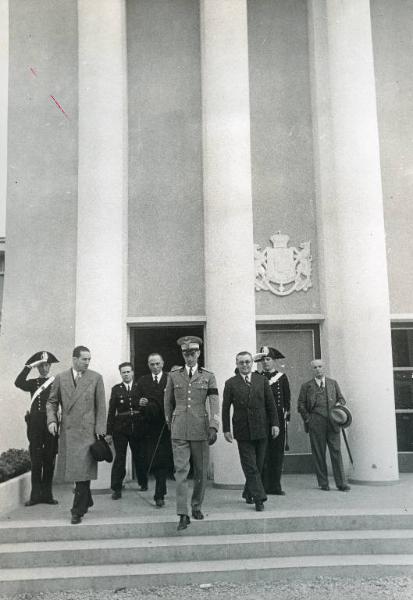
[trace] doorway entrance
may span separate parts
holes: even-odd
[[[139,326],[131,328],[131,356],[136,378],[148,373],[147,359],[148,355],[155,352],[159,352],[164,359],[165,364],[164,370],[168,372],[174,365],[183,365],[184,363],[180,347],[176,343],[179,337],[187,335],[194,335],[204,339],[204,327],[201,325],[182,325],[184,326],[170,325],[172,326],[162,324],[157,326]],[[201,346],[201,354],[199,360],[199,365],[204,366],[204,357],[203,346]]]
[[[320,358],[320,343],[319,326],[315,324],[294,324],[290,325],[257,325],[257,347],[268,346],[275,347],[286,357],[278,361],[280,370],[286,374],[289,381],[291,393],[291,420],[288,426],[289,450],[286,454],[284,464],[284,473],[305,473],[313,471],[309,437],[304,431],[301,417],[297,411],[297,401],[301,385],[311,378],[309,363],[315,358]]]

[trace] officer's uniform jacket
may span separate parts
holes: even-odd
[[[208,440],[208,428],[212,427],[219,431],[219,402],[217,384],[214,374],[206,369],[199,366],[190,380],[185,367],[177,367],[170,372],[165,390],[164,405],[166,422],[171,425],[171,438],[195,441]],[[207,410],[209,404],[209,415]]]
[[[286,412],[290,412],[291,402],[291,396],[289,384],[287,376],[283,373],[279,378],[275,377],[279,374],[278,370],[270,373],[263,372],[264,376],[268,379],[275,401],[279,418],[279,420],[283,419]]]
[[[254,371],[250,376],[252,384],[248,385],[239,373],[226,381],[223,396],[222,419],[224,432],[230,432],[230,407],[233,406],[233,414],[232,421],[234,438],[240,441],[246,441],[266,438],[268,434],[268,426],[279,426],[279,421],[272,392],[267,379]]]
[[[39,377],[27,380],[27,377],[31,370],[30,368],[25,366],[21,372],[20,372],[15,381],[15,386],[24,391],[30,392],[31,398],[34,394],[49,378]],[[46,402],[50,394],[51,386],[49,386],[37,396],[30,409],[31,415],[35,416],[41,412],[45,420],[46,418]]]
[[[146,431],[145,422],[146,421],[143,408],[139,406],[139,400],[141,396],[137,384],[133,380],[130,392],[127,390],[126,386],[123,382],[113,386],[109,403],[107,423],[107,435],[113,435],[113,433],[122,433],[126,435],[136,434],[140,436],[144,436]]]

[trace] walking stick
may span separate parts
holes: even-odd
[[[146,475],[148,476],[154,460],[156,453],[158,449],[163,432],[166,425],[166,422],[164,422],[163,426],[160,433],[156,444],[155,449],[152,455]]]
[[[354,464],[351,452],[349,446],[346,434],[344,429],[342,427],[342,432],[345,443],[349,457],[351,464],[354,465]]]

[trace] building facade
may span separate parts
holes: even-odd
[[[156,350],[164,353],[168,369],[180,360],[176,337],[191,332],[204,338],[204,364],[216,373],[220,390],[234,371],[236,352],[265,344],[277,347],[286,357],[284,366],[291,383],[294,406],[301,383],[310,377],[309,360],[321,356],[327,361],[329,374],[339,381],[354,416],[349,436],[354,459],[351,480],[369,483],[397,482],[399,469],[410,470],[413,354],[413,274],[408,267],[412,258],[413,78],[409,62],[413,49],[413,5],[400,0],[110,0],[9,0],[9,86],[8,109],[6,256],[0,351],[3,370],[0,387],[2,449],[24,445],[23,417],[27,401],[12,385],[27,356],[43,348],[56,353],[65,369],[75,344],[91,347],[93,367],[104,375],[108,389],[117,380],[117,364],[132,357],[138,375],[144,372],[147,353]],[[237,484],[242,479],[235,450],[221,439],[213,450],[214,479],[218,486]],[[309,442],[295,409],[291,421],[287,471],[309,471]]]

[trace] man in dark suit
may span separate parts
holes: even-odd
[[[134,371],[131,362],[124,362],[119,365],[119,370],[122,382],[113,386],[109,403],[107,423],[106,429],[109,443],[112,437],[116,453],[111,472],[111,478],[112,500],[119,500],[122,495],[122,485],[126,472],[126,459],[128,444],[130,448],[140,491],[146,491],[148,487],[147,465],[145,439],[147,434],[147,426],[144,411],[149,400],[140,397],[137,385],[134,379]]]
[[[276,363],[277,359],[284,358],[284,355],[276,349],[272,347],[262,346],[259,354],[255,355],[254,360],[262,363],[263,374],[268,380],[272,390],[276,405],[280,430],[280,434],[274,439],[269,436],[267,449],[263,472],[263,483],[267,494],[281,495],[285,495],[281,485],[281,479],[283,467],[286,435],[286,424],[290,419],[290,396],[291,398],[289,383],[287,376],[276,369]]]
[[[256,510],[260,511],[264,510],[264,503],[267,498],[261,476],[267,446],[268,432],[270,427],[272,437],[276,438],[279,433],[278,417],[274,399],[268,380],[259,373],[251,373],[253,362],[252,355],[245,351],[237,354],[236,358],[237,374],[233,377],[226,381],[223,395],[222,420],[225,440],[231,443],[233,439],[230,428],[230,407],[233,406],[232,424],[234,437],[237,441],[241,464],[246,479],[246,483],[243,495],[248,503],[255,502]]]
[[[30,410],[26,413],[27,431],[31,464],[31,490],[30,499],[26,501],[25,506],[32,506],[40,503],[44,503],[53,505],[59,502],[53,498],[52,485],[57,447],[57,438],[50,433],[47,427],[46,412],[46,402],[49,396],[54,377],[49,375],[51,364],[58,362],[57,358],[50,352],[41,351],[30,357],[16,379],[15,386],[22,390],[30,393],[32,400]],[[39,373],[39,377],[27,379],[30,372],[37,367]]]
[[[318,484],[321,490],[326,491],[330,490],[328,478],[326,459],[326,448],[328,445],[336,485],[339,491],[347,492],[351,489],[346,483],[340,446],[340,428],[330,417],[330,410],[337,404],[345,405],[345,400],[337,382],[325,376],[325,367],[322,360],[317,359],[310,362],[315,377],[302,385],[298,400],[298,411],[303,418],[305,431],[309,433],[312,453]]]
[[[105,392],[102,376],[98,373],[88,369],[91,358],[90,350],[84,346],[76,346],[72,354],[72,368],[57,375],[54,381],[46,406],[48,430],[53,435],[57,435],[58,411],[61,407],[61,425],[59,443],[59,453],[57,465],[56,481],[75,482],[75,492],[71,511],[72,515],[71,524],[79,524],[83,516],[93,504],[90,488],[90,481],[97,479],[97,462],[90,451],[90,446],[95,442],[96,438],[105,434],[106,412]]]
[[[173,465],[170,433],[165,421],[164,404],[164,392],[167,382],[167,375],[163,370],[164,362],[162,356],[157,353],[151,353],[148,358],[148,365],[150,373],[142,376],[138,379],[136,392],[139,399],[146,399],[147,403],[143,409],[144,417],[147,424],[147,429],[145,441],[146,445],[146,455],[149,469],[155,474],[155,487],[154,500],[157,507],[161,508],[165,505],[164,498],[167,492],[166,480],[168,473],[172,471]]]

